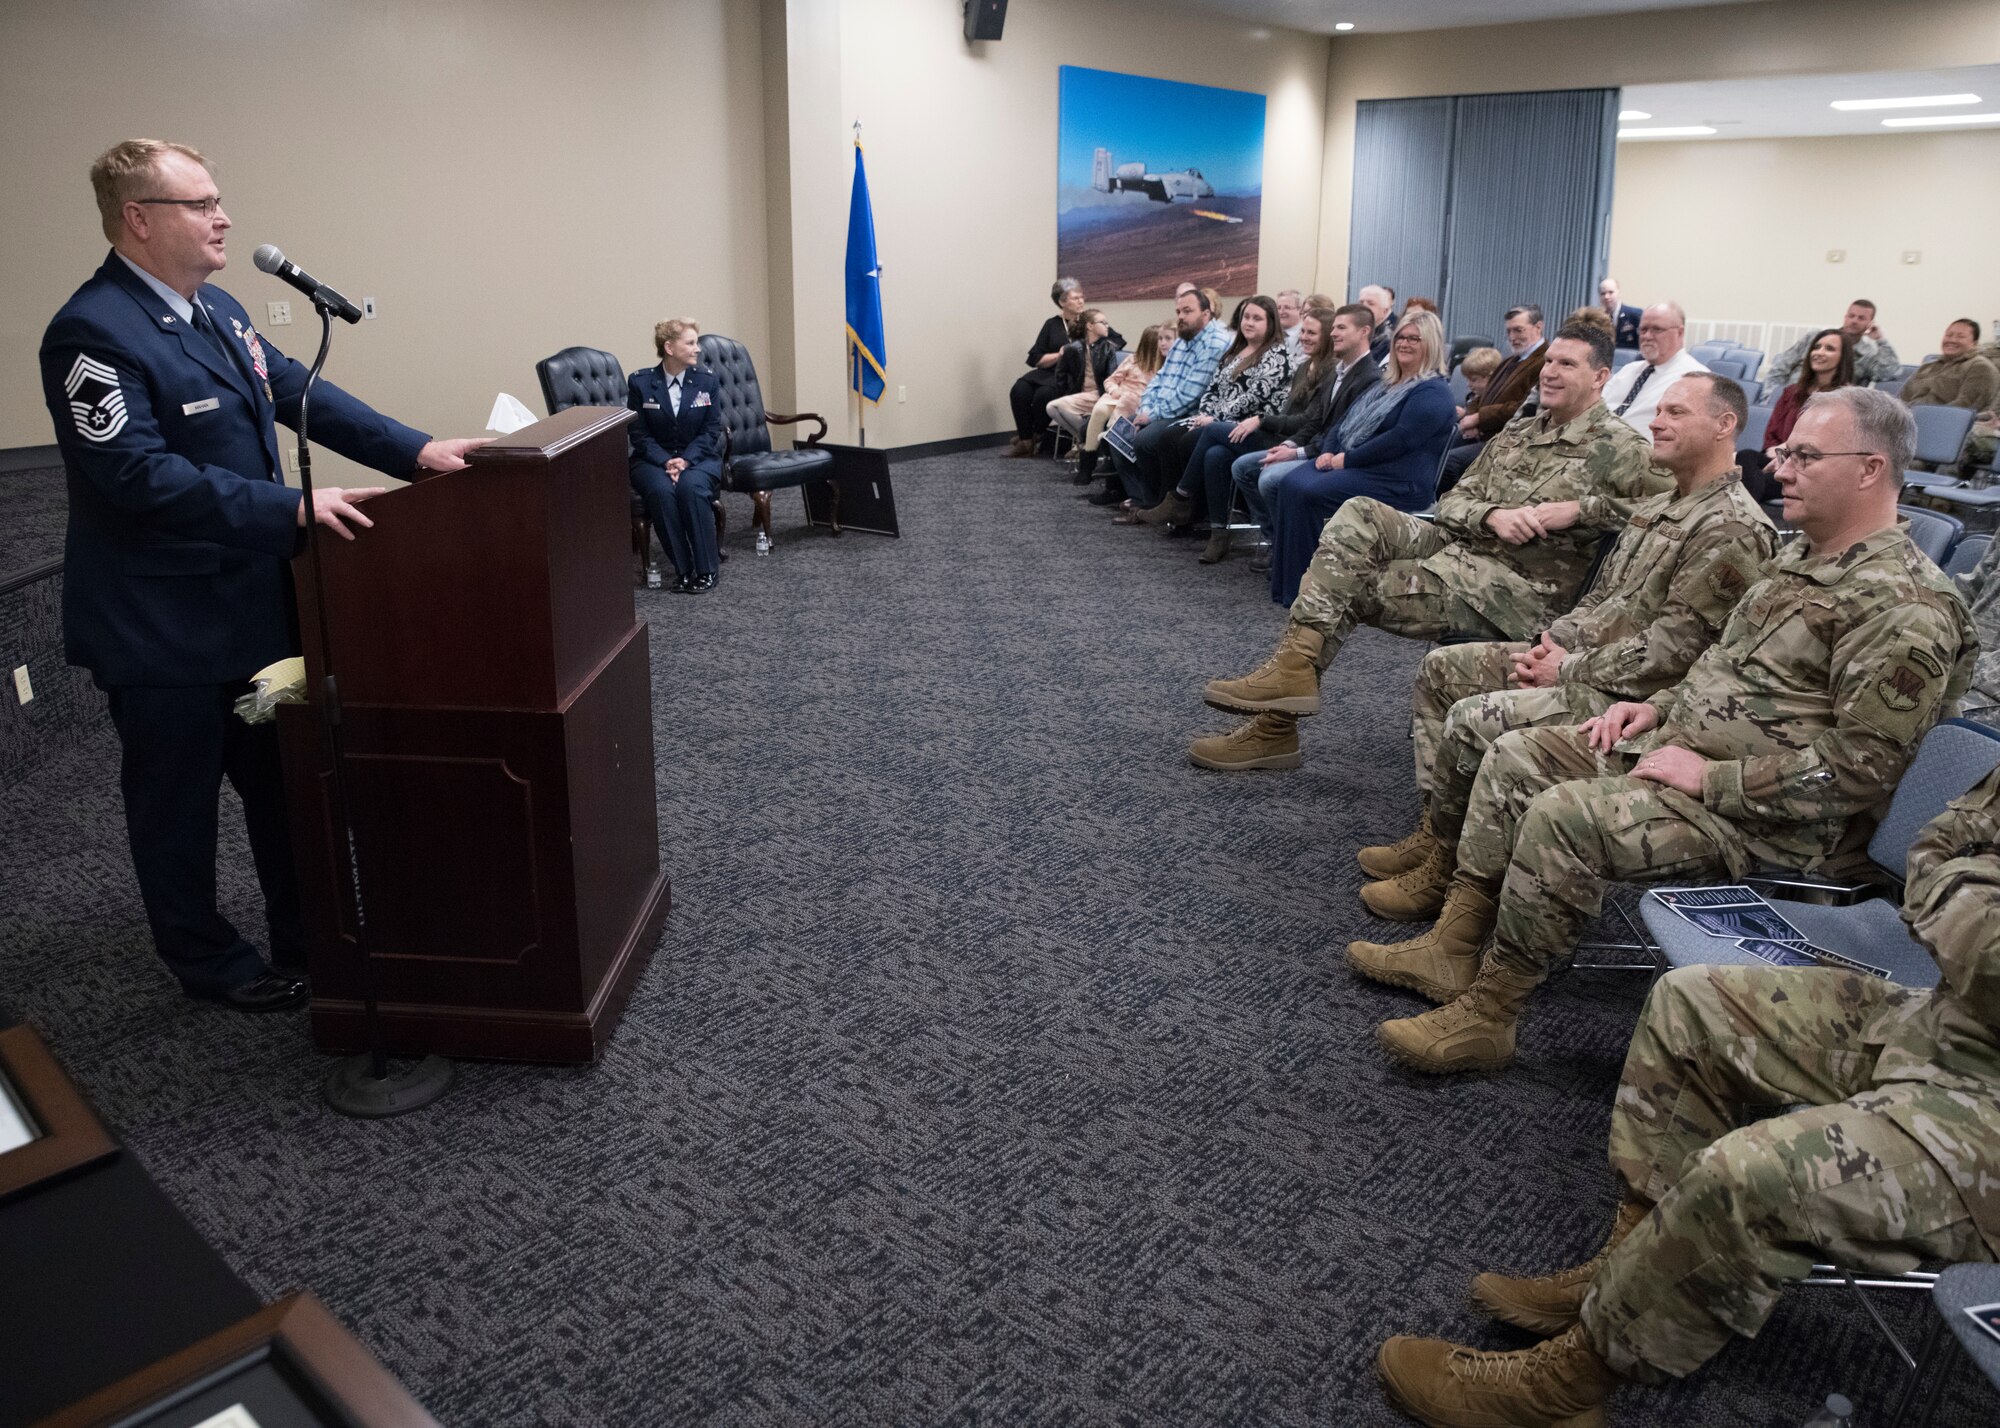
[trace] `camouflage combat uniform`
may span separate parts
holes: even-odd
[[[1965,607],[1948,579],[1911,543],[1904,528],[1892,526],[1836,554],[1818,555],[1801,540],[1781,552],[1730,615],[1721,639],[1699,658],[1681,683],[1652,697],[1660,723],[1608,754],[1593,750],[1579,727],[1511,731],[1492,744],[1475,783],[1458,853],[1458,878],[1498,898],[1491,958],[1507,974],[1539,982],[1599,911],[1607,881],[1673,881],[1725,874],[1738,879],[1759,861],[1804,871],[1863,844],[1921,738],[1966,689],[1977,645]],[[1670,743],[1709,759],[1701,799],[1627,774],[1642,754]]]
[[[1703,650],[1715,641],[1728,615],[1776,550],[1776,530],[1733,471],[1683,497],[1671,490],[1640,503],[1588,595],[1547,629],[1550,639],[1568,651],[1551,688],[1507,688],[1514,654],[1530,647],[1523,642],[1489,642],[1440,647],[1425,657],[1413,693],[1412,735],[1418,784],[1429,800],[1431,830],[1448,841],[1456,841],[1478,766],[1493,741],[1512,728],[1580,724],[1620,700],[1643,700],[1679,681]]]
[[[1600,533],[1621,528],[1639,501],[1668,487],[1669,478],[1652,467],[1648,443],[1598,401],[1570,422],[1549,429],[1541,416],[1516,419],[1488,442],[1458,485],[1439,502],[1434,525],[1367,498],[1352,498],[1328,521],[1289,616],[1323,635],[1322,669],[1355,627],[1362,623],[1422,639],[1457,633],[1528,639],[1571,603],[1595,555]],[[1583,514],[1573,528],[1517,546],[1507,544],[1484,526],[1494,509],[1579,500]]]
[[[1582,1306],[1584,1333],[1612,1368],[1632,1378],[1687,1374],[1738,1334],[1755,1335],[1788,1281],[1805,1275],[1817,1250],[1841,1266],[1878,1272],[1905,1272],[1925,1260],[2000,1259],[2000,770],[1923,829],[1911,853],[1903,916],[1940,965],[1942,985],[1927,993],[1840,971],[1711,966],[1675,970],[1654,987],[1626,1058],[1610,1131],[1610,1161],[1636,1198],[1657,1207],[1608,1255]],[[1742,1109],[1765,1114],[1803,1102],[1809,1107],[1738,1128]]]
[[[1969,576],[1958,577],[1959,588],[1968,602],[1981,647],[1960,712],[1963,716],[2000,728],[2000,541],[1996,541]]]

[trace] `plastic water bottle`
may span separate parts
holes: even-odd
[[[772,547],[772,543],[768,534],[760,529],[757,534],[755,544],[755,553],[761,556],[770,554]]]
[[[662,584],[661,574],[657,564],[649,564],[646,569],[645,580],[646,589],[655,590],[661,589]]]
[[[1851,1428],[1854,1411],[1851,1401],[1841,1394],[1835,1393],[1828,1396],[1822,1409],[1806,1422],[1803,1428]]]

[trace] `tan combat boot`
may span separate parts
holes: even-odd
[[[1378,1372],[1388,1397],[1401,1409],[1434,1428],[1513,1425],[1523,1428],[1601,1428],[1606,1422],[1605,1405],[1618,1378],[1585,1338],[1580,1325],[1529,1349],[1510,1352],[1479,1351],[1439,1340],[1397,1336],[1385,1341],[1378,1353]]]
[[[1378,1027],[1378,1042],[1390,1057],[1414,1069],[1431,1073],[1500,1069],[1511,1061],[1515,1046],[1515,1026],[1519,1010],[1538,982],[1500,969],[1489,953],[1471,987],[1452,1002],[1416,1017],[1386,1021]]]
[[[1471,1291],[1474,1301],[1495,1319],[1546,1337],[1561,1334],[1579,1321],[1583,1301],[1594,1278],[1611,1253],[1650,1212],[1651,1206],[1629,1198],[1620,1204],[1609,1238],[1598,1252],[1583,1264],[1549,1275],[1529,1279],[1484,1272],[1473,1279]]]
[[[1263,713],[1229,733],[1196,739],[1189,747],[1190,760],[1201,767],[1225,771],[1243,771],[1265,769],[1297,769],[1302,761],[1295,717],[1283,714]]]
[[[1436,839],[1427,808],[1416,829],[1396,843],[1363,847],[1356,854],[1357,863],[1371,879],[1387,879],[1396,877],[1423,862]]]
[[[1410,922],[1429,921],[1439,915],[1453,882],[1456,866],[1456,846],[1434,840],[1425,860],[1395,877],[1367,884],[1360,891],[1361,899],[1376,916],[1393,921]]]
[[[1238,679],[1209,681],[1204,690],[1205,703],[1228,713],[1251,714],[1274,712],[1306,717],[1319,713],[1319,659],[1325,643],[1320,632],[1301,623],[1291,622],[1271,658],[1253,672]]]
[[[1462,879],[1452,882],[1434,928],[1416,938],[1390,945],[1357,940],[1348,945],[1347,963],[1362,975],[1385,984],[1415,990],[1441,1004],[1454,1001],[1473,986],[1479,974],[1481,950],[1492,930],[1497,910],[1496,898]]]

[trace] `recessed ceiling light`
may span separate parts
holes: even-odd
[[[1716,127],[1702,125],[1656,127],[1622,128],[1617,131],[1618,139],[1643,138],[1674,138],[1708,136],[1717,133]]]
[[[1841,112],[1974,104],[1982,102],[1977,94],[1961,93],[1900,98],[1832,101],[1830,107]]]
[[[1634,109],[1620,111],[1618,118],[1622,122],[1635,121],[1642,121],[1653,117],[1651,113]]]
[[[1341,32],[1352,31],[1355,27],[1354,22],[1339,22],[1335,24],[1334,29]]]
[[[2000,123],[2000,112],[1992,113],[1891,118],[1880,121],[1886,127],[1946,126]]]

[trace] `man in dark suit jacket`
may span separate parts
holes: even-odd
[[[1539,305],[1527,304],[1509,309],[1504,316],[1504,332],[1511,353],[1495,370],[1480,405],[1466,412],[1460,420],[1458,439],[1444,457],[1439,492],[1440,496],[1451,488],[1491,436],[1505,426],[1536,387],[1547,350],[1543,336],[1544,316]]]
[[[628,379],[628,405],[639,417],[629,427],[629,481],[642,498],[676,573],[674,593],[706,593],[719,583],[719,554],[712,503],[720,480],[724,435],[719,378],[699,365],[699,330],[691,319],[669,319],[655,325],[654,340],[662,365],[633,372]]]
[[[1302,430],[1266,451],[1253,451],[1237,459],[1231,466],[1231,477],[1253,519],[1272,535],[1263,476],[1284,465],[1316,457],[1334,438],[1341,423],[1357,399],[1381,379],[1380,367],[1370,350],[1373,328],[1373,311],[1360,302],[1338,308],[1331,323],[1331,339],[1336,371],[1313,402],[1320,415],[1309,430]],[[1252,570],[1268,569],[1268,549],[1253,559]],[[1298,437],[1308,438],[1302,448]]]
[[[93,165],[91,176],[111,254],[50,322],[39,354],[44,391],[66,468],[69,500],[64,589],[65,656],[104,688],[122,747],[121,781],[134,867],[157,951],[190,995],[247,1010],[276,1010],[305,1000],[304,947],[274,725],[247,725],[232,712],[252,673],[299,650],[287,563],[300,548],[307,514],[301,493],[283,484],[274,419],[296,428],[308,370],[261,339],[240,303],[205,280],[224,266],[228,220],[202,156],[187,147],[144,140],[118,144]],[[473,441],[433,441],[322,381],[312,390],[311,437],[362,464],[396,475],[459,469]],[[224,776],[238,789],[267,913],[271,966],[216,907],[218,794]],[[345,539],[372,522],[355,507],[378,488],[316,488],[312,517]]]
[[[1636,350],[1639,346],[1639,328],[1643,313],[1640,307],[1621,304],[1619,286],[1615,279],[1607,277],[1600,282],[1599,291],[1600,304],[1613,323],[1615,348]]]

